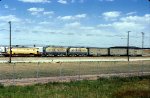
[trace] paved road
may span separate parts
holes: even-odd
[[[30,63],[28,62],[39,63],[37,62],[42,63],[47,62],[48,64],[48,62],[52,63],[61,62],[82,62],[97,61],[127,61],[127,57],[46,57],[48,58],[44,57],[13,57],[12,60],[13,63],[22,63],[20,62]],[[130,61],[150,61],[150,57],[132,57],[131,56]],[[7,58],[5,57],[1,57],[0,59],[0,63],[7,63],[9,60],[8,56]]]

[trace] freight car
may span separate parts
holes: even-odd
[[[105,48],[89,47],[69,47],[53,46],[37,47],[33,46],[35,47],[28,47],[22,46],[24,47],[20,46],[22,47],[13,46],[12,49],[12,56],[46,56],[44,57],[51,56],[127,56],[127,47],[115,47]],[[136,47],[129,47],[129,56],[150,56],[150,48],[143,48],[143,49]],[[6,56],[10,55],[10,49],[7,47],[5,47],[1,46],[0,49],[0,56]]]
[[[110,50],[110,56],[127,56],[128,55],[127,52],[127,47],[111,47]],[[142,49],[141,49],[137,47],[129,47],[129,56],[142,56]]]
[[[78,47],[73,47],[75,48],[69,47],[67,52],[68,54],[68,56],[88,56],[88,49],[86,48],[84,48],[80,47],[82,48]]]
[[[88,52],[89,56],[108,56],[109,54],[109,49],[107,48],[88,48]]]
[[[143,49],[142,56],[150,56],[150,48],[143,48],[142,51]]]
[[[35,47],[33,48],[37,48],[39,53],[39,56],[43,56],[44,54],[43,55],[44,51],[44,47]]]
[[[136,48],[132,48],[130,49],[129,50],[129,55],[132,56],[142,56],[142,49]]]
[[[127,49],[122,47],[112,47],[111,46],[109,55],[112,56],[123,56],[127,55]]]
[[[4,47],[0,47],[0,56],[4,56],[6,52],[6,48]]]
[[[44,47],[44,54],[43,52],[44,56],[67,56],[67,47],[59,47],[47,46],[48,47]]]
[[[28,48],[24,47],[20,48],[13,47],[11,50],[12,52],[12,56],[40,56],[39,49],[37,48]],[[8,48],[7,47],[5,56],[11,55],[10,54],[10,48]]]

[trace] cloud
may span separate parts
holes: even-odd
[[[56,2],[58,2],[62,4],[67,4],[67,1],[65,0],[59,0]]]
[[[127,31],[135,31],[133,32],[137,31],[141,31],[146,27],[144,25],[137,23],[131,22],[127,22],[123,21],[125,22],[115,22],[113,23],[113,27],[118,31],[126,32]]]
[[[85,18],[86,16],[86,14],[77,14],[79,15],[75,15],[74,18]]]
[[[68,16],[58,16],[57,18],[61,20],[75,20],[83,18],[86,18],[87,15],[85,14],[77,14],[79,15],[70,16],[72,15]]]
[[[108,27],[106,28],[111,27],[112,27],[112,24],[100,24],[96,26],[101,28]]]
[[[44,11],[44,8],[37,8],[33,7],[33,8],[26,9],[30,12],[31,12],[32,15],[36,15],[39,14],[39,13]]]
[[[0,16],[0,21],[6,22],[10,21],[15,22],[20,22],[22,20],[18,18],[14,15],[8,15],[6,16]]]
[[[50,24],[50,22],[45,21],[38,23],[41,25],[45,25]]]
[[[71,3],[75,3],[75,0],[71,0]]]
[[[71,3],[76,3],[74,2],[80,3],[84,3],[85,0],[70,0]]]
[[[97,25],[97,27],[102,28],[106,31],[109,30],[113,31],[114,30],[117,32],[124,32],[128,31],[137,32],[143,32],[141,31],[145,32],[149,32],[150,22],[149,23],[150,19],[150,14],[146,14],[143,16],[138,16],[134,15],[136,16],[132,16],[122,17],[118,18],[118,21],[113,22],[110,24],[111,23],[107,24],[101,24]]]
[[[150,19],[150,14],[146,14],[143,16],[135,16],[137,15],[133,16],[129,16],[120,18],[121,21],[128,22],[141,23],[142,24],[149,23]]]
[[[105,20],[114,20],[120,16],[121,12],[117,11],[109,11],[111,12],[106,12],[102,13],[102,17],[103,16]]]
[[[45,11],[45,9],[43,8],[37,8],[33,7],[26,10],[28,11],[32,14],[30,15],[35,15],[39,17],[40,16],[42,15],[47,16],[50,18],[51,18],[54,13],[54,11]]]
[[[50,3],[52,1],[46,0],[17,0],[19,1],[27,3]]]
[[[65,27],[68,28],[77,28],[81,26],[82,25],[78,22],[75,22],[71,23],[65,24]]]
[[[50,11],[46,12],[47,11],[43,12],[43,15],[51,15],[55,13],[52,11],[48,12]]]
[[[104,0],[107,1],[111,1],[111,2],[115,0]]]
[[[138,13],[136,12],[130,12],[125,15],[132,15]]]
[[[6,9],[10,7],[8,5],[4,5],[4,9],[5,7]]]
[[[58,16],[57,18],[61,20],[70,20],[74,18],[71,16]]]
[[[150,14],[146,14],[143,16],[129,16],[120,18],[120,21],[118,22],[114,22],[113,24],[115,28],[123,31],[124,30],[140,31],[146,31],[147,33],[150,26],[150,21],[149,23],[150,19]]]

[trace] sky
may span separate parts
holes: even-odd
[[[142,32],[144,32],[144,47],[150,47],[150,2],[147,0],[1,0],[0,3],[0,45],[9,45],[9,26],[8,21],[12,21],[12,45],[45,45],[68,46],[73,46],[96,47],[102,47],[123,46],[127,46],[127,32],[130,31],[130,46],[134,46],[141,47],[142,45]]]

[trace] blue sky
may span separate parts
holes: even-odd
[[[0,45],[9,45],[9,28],[8,21],[12,21],[12,44],[29,45],[34,45],[32,44],[41,45],[50,45],[73,46],[81,46],[100,47],[121,46],[125,46],[127,41],[127,31],[131,31],[130,34],[130,45],[135,46],[141,47],[141,32],[145,32],[144,47],[150,47],[150,2],[147,0],[2,0],[0,3]]]

